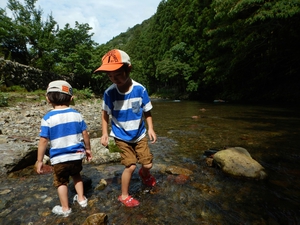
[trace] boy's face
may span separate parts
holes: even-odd
[[[129,76],[126,73],[124,69],[124,68],[121,67],[121,68],[115,71],[111,71],[107,72],[106,73],[111,81],[117,85],[119,87],[121,87],[125,85],[128,80]]]

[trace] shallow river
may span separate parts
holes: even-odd
[[[78,205],[71,205],[73,212],[68,218],[62,218],[51,214],[51,210],[54,205],[59,203],[56,192],[52,185],[52,175],[39,176],[32,173],[1,181],[0,206],[3,210],[0,215],[0,224],[82,224],[86,217],[95,213],[102,212],[107,214],[110,225],[152,225],[182,224],[193,225],[204,224],[229,225],[233,224],[258,225],[300,224],[300,123],[299,108],[285,107],[257,106],[236,105],[225,103],[207,103],[176,101],[153,101],[154,108],[152,112],[155,130],[158,136],[158,143],[149,145],[155,157],[153,172],[158,182],[156,187],[152,189],[142,186],[136,171],[133,176],[130,189],[130,194],[140,200],[141,204],[136,208],[126,208],[116,200],[120,192],[120,176],[123,168],[119,164],[97,165],[84,165],[83,174],[92,179],[92,188],[85,192],[90,201],[88,209],[80,209]],[[265,167],[268,177],[264,181],[235,178],[226,175],[217,168],[207,166],[203,154],[206,149],[220,149],[237,146],[242,147],[248,150],[252,157]],[[186,184],[177,184],[170,175],[162,172],[162,168],[171,165],[180,166],[194,171],[189,180]],[[103,191],[93,190],[102,177],[107,180],[108,185]],[[70,196],[70,201],[74,194],[71,189]]]

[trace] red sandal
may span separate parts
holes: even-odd
[[[126,207],[135,207],[139,205],[139,201],[135,199],[130,196],[129,196],[125,199],[123,200],[121,195],[120,197],[119,195],[118,200],[123,203]]]
[[[156,179],[149,173],[150,174],[146,177],[147,176],[143,176],[143,172],[142,170],[144,169],[140,168],[139,172],[139,176],[141,177],[143,184],[145,184],[145,185],[150,187],[154,187],[156,183]]]

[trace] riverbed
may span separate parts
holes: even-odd
[[[77,205],[71,205],[73,212],[69,217],[63,218],[53,215],[50,211],[54,205],[59,203],[56,190],[52,187],[52,175],[36,175],[29,167],[27,173],[22,173],[1,181],[0,193],[1,195],[0,206],[3,210],[0,214],[0,224],[81,224],[90,215],[100,212],[107,213],[110,225],[124,225],[145,224],[149,225],[186,224],[192,225],[205,224],[227,225],[238,224],[300,224],[300,168],[299,164],[300,154],[299,146],[300,122],[299,107],[285,107],[242,105],[226,103],[206,103],[186,101],[170,101],[154,100],[152,112],[155,130],[158,136],[158,142],[149,145],[154,155],[153,175],[157,178],[157,185],[153,188],[143,187],[136,170],[133,176],[130,188],[130,194],[138,199],[142,203],[136,208],[126,208],[116,199],[120,193],[120,178],[123,167],[118,164],[95,165],[95,164],[84,165],[83,174],[92,180],[92,188],[85,191],[90,203],[86,209],[82,209]],[[203,154],[207,149],[215,149],[219,150],[236,146],[246,148],[253,158],[259,162],[266,170],[268,177],[264,180],[256,180],[232,177],[225,174],[217,168],[207,166]],[[164,172],[163,168],[170,165],[184,167],[194,172],[188,181],[182,184],[175,182],[172,176]],[[104,178],[109,184],[104,190],[97,190],[93,188]],[[70,202],[74,194],[71,189],[70,194]]]

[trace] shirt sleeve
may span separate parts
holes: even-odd
[[[143,111],[146,112],[150,111],[153,107],[150,100],[149,96],[146,89],[143,91],[142,103],[143,107]]]
[[[41,122],[40,133],[40,137],[49,138],[49,131],[50,129],[47,123],[43,118]]]

